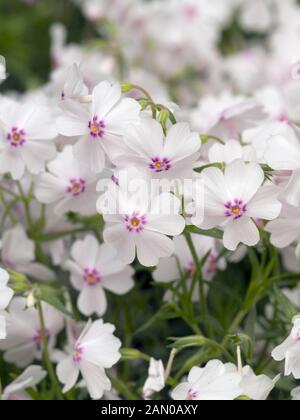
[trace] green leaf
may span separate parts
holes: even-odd
[[[48,287],[40,287],[40,299],[45,302],[52,306],[65,315],[73,319],[74,318],[71,312],[70,312],[66,309],[64,305],[58,298],[54,290]]]
[[[144,353],[143,353],[138,350],[130,348],[124,348],[120,350],[122,357],[123,360],[134,360],[141,359],[146,361],[150,361],[150,357]]]
[[[198,234],[204,236],[210,237],[218,239],[223,239],[223,233],[221,230],[217,229],[203,230],[194,226],[187,226],[185,229],[185,233],[189,233]]]

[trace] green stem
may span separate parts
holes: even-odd
[[[40,299],[37,303],[37,308],[39,316],[41,329],[41,338],[43,349],[43,355],[45,364],[47,368],[52,385],[53,392],[54,392],[59,400],[63,400],[64,398],[61,392],[60,387],[51,361],[48,346],[48,342],[47,333],[45,325],[45,321],[41,301],[40,303]]]

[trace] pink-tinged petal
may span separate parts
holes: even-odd
[[[107,115],[118,102],[121,97],[121,89],[120,84],[116,83],[112,85],[109,82],[105,81],[98,84],[94,89],[92,95],[92,115],[97,116],[101,119],[105,119]]]
[[[102,398],[105,391],[111,391],[111,385],[110,381],[106,375],[103,368],[90,363],[85,360],[81,362],[80,367],[81,372],[86,384],[90,397],[94,400],[98,400]]]
[[[157,121],[150,119],[146,119],[135,125],[130,125],[126,130],[125,141],[127,145],[132,151],[134,154],[139,156],[146,160],[162,155],[164,147],[164,134],[161,125]]]
[[[71,274],[70,280],[72,285],[76,290],[81,291],[85,284],[84,282],[83,275],[83,268],[81,267],[76,263],[72,260],[67,260],[64,265],[64,269],[68,270]]]
[[[185,227],[185,221],[183,217],[179,215],[162,216],[156,215],[158,216],[150,215],[148,218],[148,222],[146,226],[147,230],[160,233],[171,236],[175,236],[180,235],[183,231]]]
[[[126,264],[130,264],[134,261],[136,254],[136,249],[134,240],[133,236],[127,232],[125,224],[119,224],[105,228],[103,235],[104,241],[110,244],[115,248],[117,252],[120,259]]]
[[[65,393],[72,389],[76,383],[79,375],[79,368],[74,362],[72,356],[70,356],[58,364],[56,371],[59,381],[64,384],[63,392]]]
[[[180,274],[176,257],[173,256],[173,257],[162,259],[153,273],[153,279],[158,282],[171,282],[180,279]]]
[[[19,265],[18,266],[18,271],[19,271],[31,277],[40,281],[47,281],[47,282],[55,280],[55,276],[54,272],[47,267],[39,263],[31,263],[23,266]]]
[[[87,110],[84,105],[72,100],[66,100],[61,103],[62,111],[62,115],[57,119],[56,123],[57,129],[60,134],[64,136],[70,137],[81,136],[88,134],[88,125],[90,116]]]
[[[85,136],[76,143],[74,147],[74,157],[80,162],[89,167],[90,170],[95,173],[101,173],[105,167],[105,154],[101,142],[105,140],[99,139],[94,139],[90,137]]]
[[[21,128],[25,130],[27,138],[31,140],[50,140],[55,138],[58,134],[56,126],[54,117],[50,109],[44,106],[36,106],[28,104],[24,104],[20,110],[22,117],[18,124]]]
[[[7,363],[11,363],[16,365],[18,367],[23,368],[31,364],[35,358],[36,354],[36,347],[33,341],[31,341],[24,344],[22,344],[17,347],[12,348],[6,351],[4,355],[4,359]],[[8,330],[8,335],[9,333],[9,328]]]
[[[280,248],[284,248],[289,246],[295,241],[300,239],[300,220],[290,219],[278,219],[268,223],[265,229],[267,232],[271,233],[271,243],[276,247]]]
[[[80,312],[86,316],[90,316],[95,312],[98,316],[102,316],[106,312],[107,306],[107,302],[105,294],[101,286],[90,286],[86,285],[80,293],[77,304]]]
[[[174,250],[174,244],[172,240],[166,236],[159,233],[148,231],[146,230],[140,234],[135,234],[135,241],[137,249],[137,255],[139,262],[143,265],[147,267],[156,266],[158,263],[160,258],[164,258],[169,257],[173,254]]]
[[[106,130],[110,133],[120,135],[124,135],[124,130],[129,124],[134,123],[138,123],[138,118],[141,108],[138,102],[133,99],[129,98],[124,98],[113,108],[105,118]]]
[[[179,384],[173,391],[172,390],[171,396],[173,400],[179,400],[183,401],[188,399],[188,393],[190,388],[190,384],[187,382]]]
[[[40,142],[32,141],[20,149],[20,153],[25,163],[28,170],[31,174],[37,175],[44,170],[45,162],[50,160],[54,158],[56,154],[56,149],[54,145],[50,143],[44,142]]]
[[[276,187],[268,186],[263,186],[247,205],[247,216],[254,218],[268,220],[272,220],[278,217],[281,211],[282,205],[277,198],[280,192]]]
[[[264,172],[258,164],[254,163],[245,163],[241,160],[237,160],[227,166],[225,170],[225,175],[226,183],[228,187],[231,194],[232,199],[239,199],[246,203],[250,201],[257,192],[263,183],[264,179]]]
[[[101,283],[104,288],[116,294],[121,295],[128,293],[134,286],[134,283],[132,277],[134,273],[133,269],[131,267],[127,267],[125,270],[119,273],[104,277]]]
[[[239,219],[234,221],[233,220],[228,223],[224,230],[223,242],[225,247],[226,248],[232,251],[235,251],[240,243],[250,246],[255,246],[259,242],[260,238],[258,229],[255,224],[251,219],[246,217],[243,217]]]
[[[209,194],[216,197],[216,201],[222,205],[232,198],[230,193],[223,173],[220,169],[214,168],[207,168],[202,172],[203,180],[205,188],[205,194]]]
[[[82,240],[76,241],[72,248],[71,253],[72,258],[76,261],[79,266],[83,268],[88,268],[92,269],[96,266],[99,247],[99,244],[96,238],[92,235],[88,235]]]
[[[286,188],[285,195],[286,201],[291,205],[296,207],[300,206],[300,170],[296,170],[291,177],[291,178]]]
[[[14,180],[19,180],[23,177],[25,170],[25,164],[23,160],[19,151],[7,148],[2,151],[2,153],[0,150],[0,173],[3,174],[10,173],[11,175]]]
[[[27,237],[24,228],[20,225],[18,225],[13,228],[5,232],[2,238],[2,260],[9,264],[11,263],[13,266],[20,265],[24,264],[25,265],[33,261],[35,257],[34,250],[34,242]]]
[[[199,135],[196,133],[192,133],[188,124],[186,123],[178,123],[172,126],[168,132],[165,142],[164,152],[166,157],[170,158],[173,163],[180,161],[194,154],[197,154],[201,147],[201,141]]]
[[[60,179],[53,175],[49,173],[45,173],[40,176],[36,184],[35,189],[35,195],[38,201],[42,203],[49,204],[57,201],[64,197],[66,193],[66,185]]]
[[[295,170],[300,169],[300,142],[296,143],[288,138],[278,135],[274,136],[269,140],[267,149],[265,153],[265,158],[268,165],[272,168],[278,170]]]
[[[118,274],[124,270],[128,268],[122,261],[117,258],[117,252],[111,245],[103,243],[99,247],[96,264],[96,269],[100,272],[103,277]]]

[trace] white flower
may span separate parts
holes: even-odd
[[[273,19],[272,12],[271,13],[272,6],[271,2],[267,0],[250,0],[242,2],[242,8],[239,15],[239,22],[243,29],[247,31],[257,32],[262,33],[266,32],[270,27],[272,23]]]
[[[117,208],[115,214],[104,214],[104,218],[107,223],[103,235],[104,241],[112,245],[117,251],[119,256],[124,263],[131,264],[134,260],[136,255],[141,264],[145,266],[156,266],[160,258],[170,257],[174,250],[174,242],[167,236],[176,236],[182,233],[185,226],[185,222],[182,216],[179,215],[180,207],[180,201],[175,196],[168,193],[163,193],[151,199],[141,191],[135,194],[129,194],[119,186],[112,183],[108,194],[113,198],[113,202],[117,204]],[[102,211],[103,198],[100,198],[98,204],[98,211]]]
[[[156,120],[150,119],[145,119],[138,125],[132,125],[127,128],[125,138],[125,142],[128,148],[121,157],[118,158],[113,162],[123,167],[133,166],[150,177],[154,178],[173,179],[179,179],[192,178],[193,174],[192,167],[195,161],[198,159],[201,142],[198,134],[191,132],[188,124],[184,123],[180,123],[173,125],[165,136],[161,125]]]
[[[73,99],[82,98],[86,96],[89,92],[88,88],[85,84],[83,78],[80,67],[75,63],[66,69],[60,69],[55,72],[52,76],[55,82],[59,83],[62,86],[60,94],[62,100],[69,99]]]
[[[71,100],[66,100],[62,102],[61,106],[64,112],[58,119],[57,124],[60,134],[71,137],[78,136],[82,136],[75,145],[74,152],[75,156],[80,160],[94,172],[99,173],[104,169],[106,154],[111,159],[115,156],[121,153],[122,139],[125,127],[130,123],[136,123],[138,120],[140,109],[138,102],[130,98],[122,98],[120,85],[116,83],[113,85],[107,82],[102,82],[94,88],[92,95],[92,103],[91,108]]]
[[[298,388],[293,389],[291,393],[292,400],[297,401],[297,400],[300,401],[300,387],[296,387]]]
[[[76,241],[71,250],[72,260],[66,261],[66,267],[71,273],[71,280],[72,284],[80,293],[78,300],[78,308],[84,315],[89,316],[95,313],[100,317],[106,312],[107,304],[104,289],[120,295],[127,293],[134,285],[132,278],[134,272],[132,268],[124,264],[117,258],[116,251],[107,244],[100,245],[94,236],[88,235],[82,240]]]
[[[300,209],[286,204],[284,202],[281,213],[277,219],[270,222],[266,226],[265,230],[271,234],[271,242],[275,247],[282,248],[288,247],[296,241],[299,242],[300,238]]]
[[[29,104],[21,104],[8,99],[0,98],[0,174],[9,173],[14,179],[18,180],[22,178],[26,168],[32,174],[36,175],[43,171],[45,166],[45,162],[53,159],[56,153],[56,149],[52,140],[57,136],[57,131],[53,119],[51,109],[41,106],[36,106]]]
[[[205,188],[204,201],[204,221],[199,225],[206,230],[218,226],[223,227],[224,231],[223,241],[225,248],[235,252],[240,242],[251,247],[258,243],[260,238],[258,228],[252,219],[274,220],[279,214],[281,209],[281,204],[277,199],[278,192],[276,187],[270,186],[261,187],[264,181],[264,173],[258,164],[254,163],[247,164],[239,159],[227,166],[224,173],[220,170],[216,168],[208,168],[203,171],[203,177]],[[197,206],[203,206],[197,197],[194,197]],[[200,224],[196,217],[191,220],[195,225]]]
[[[57,365],[57,374],[59,379],[65,386],[62,392],[68,392],[76,383],[80,372],[81,373],[92,399],[98,399],[102,398],[104,391],[111,391],[111,382],[106,375],[105,369],[110,368],[117,363],[121,356],[119,352],[121,345],[120,340],[113,335],[115,328],[112,324],[104,324],[102,319],[94,322],[89,321],[75,344],[71,355]]]
[[[258,401],[266,400],[280,378],[280,375],[276,376],[273,380],[265,375],[259,375],[258,377],[250,366],[244,366],[240,372],[235,365],[228,364],[228,371],[232,370],[232,372],[235,372],[240,375],[241,379],[240,387],[241,387],[243,391],[242,394],[250,398],[251,400]]]
[[[193,257],[186,241],[185,237],[182,235],[174,238],[175,251],[173,256],[161,260],[153,273],[153,277],[155,281],[164,282],[169,282],[181,279],[180,268],[188,277],[188,279],[192,279],[196,269]],[[219,268],[220,269],[224,269],[226,265],[226,261],[222,258],[218,259],[219,253],[217,249],[216,241],[212,238],[199,236],[200,235],[191,235],[195,247],[200,260],[206,256],[208,257],[202,269],[202,274],[205,280],[211,280]],[[180,266],[179,269],[178,262]]]
[[[146,400],[150,399],[151,396],[156,392],[160,392],[165,386],[165,373],[163,363],[161,360],[156,360],[153,358],[151,358],[148,373],[148,377],[144,385],[143,390],[143,398]]]
[[[39,201],[46,204],[55,203],[55,209],[56,214],[61,215],[69,211],[77,212],[83,215],[91,215],[96,213],[96,184],[97,182],[95,174],[85,165],[81,165],[81,161],[74,158],[72,146],[66,146],[62,152],[48,165],[49,173],[45,173],[40,176],[35,189],[36,196]]]
[[[224,145],[217,143],[212,146],[209,151],[208,155],[209,161],[213,163],[216,162],[228,164],[238,159],[244,160],[245,162],[250,161],[256,161],[256,154],[254,148],[250,146],[243,146],[236,140],[228,140]]]
[[[248,99],[241,96],[234,96],[226,91],[220,97],[208,96],[203,98],[200,102],[197,109],[192,112],[191,117],[192,125],[202,134],[208,134],[215,135],[221,138],[238,138],[239,134],[246,129],[257,125],[260,120],[264,117],[262,107],[259,102],[254,99]]]
[[[291,374],[296,378],[294,379],[300,379],[300,317],[295,317],[293,321],[293,328],[288,338],[280,345],[273,350],[272,356],[276,361],[280,361],[285,360],[285,375],[287,376]]]
[[[204,368],[194,367],[191,370],[188,376],[188,381],[180,384],[172,391],[172,398],[175,400],[200,400],[204,401],[211,400],[234,400],[243,394],[243,390],[240,386],[241,379],[239,374],[229,371],[228,370],[228,366],[217,360],[211,360]]]
[[[0,339],[2,339],[6,338],[6,322],[5,317],[2,312],[6,309],[10,302],[12,298],[14,293],[13,290],[8,287],[7,284],[9,280],[9,275],[6,271],[1,268],[0,269]]]
[[[0,349],[5,351],[4,358],[8,363],[13,363],[20,367],[24,367],[30,364],[36,358],[40,358],[41,344],[41,328],[39,316],[37,310],[33,308],[26,309],[26,299],[20,298],[14,298],[9,306],[6,316],[7,328],[7,338],[0,341]],[[64,324],[62,314],[48,304],[44,303],[42,305],[45,321],[45,327],[48,338],[48,343],[50,350],[55,346],[56,336],[63,328]]]
[[[15,271],[22,273],[41,281],[50,281],[54,279],[54,273],[44,265],[35,262],[35,245],[33,241],[28,238],[24,229],[21,225],[17,225],[11,229],[5,231],[2,238],[1,260],[8,267]]]
[[[2,400],[31,400],[30,396],[25,390],[29,388],[33,388],[43,380],[47,375],[46,371],[45,371],[39,366],[32,365],[27,368],[24,372],[8,385],[3,391]]]

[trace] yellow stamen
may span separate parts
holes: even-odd
[[[140,220],[137,218],[133,218],[131,221],[131,225],[134,227],[138,227],[140,223]]]

